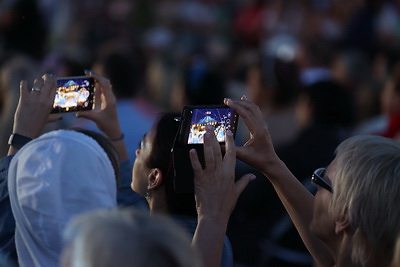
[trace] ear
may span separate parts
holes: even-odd
[[[345,233],[349,235],[353,235],[354,234],[354,230],[350,223],[349,216],[348,218],[347,208],[345,211],[345,214],[335,221],[335,233],[338,234],[343,234]]]
[[[148,190],[152,190],[160,186],[163,180],[162,174],[161,170],[157,168],[153,168],[148,175],[147,180],[148,180],[148,184],[147,188]]]

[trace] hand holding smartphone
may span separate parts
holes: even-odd
[[[93,78],[85,76],[75,76],[73,77],[63,77],[57,79],[57,90],[53,106],[51,113],[57,113],[74,112],[88,110],[92,110],[94,105],[94,87],[95,83]]]
[[[193,179],[194,175],[189,156],[189,150],[195,148],[199,156],[199,159],[204,168],[204,159],[203,150],[204,136],[207,126],[212,126],[218,141],[222,146],[225,142],[225,137],[226,131],[230,130],[233,134],[234,138],[236,133],[238,120],[238,115],[230,107],[223,105],[201,105],[197,106],[187,106],[183,108],[179,130],[173,149],[174,165],[174,185],[176,193],[188,193],[193,192],[194,188]]]
[[[203,138],[206,131],[206,126],[212,126],[218,141],[221,143],[225,143],[225,134],[228,129],[235,135],[238,121],[238,115],[230,108],[224,105],[210,105],[208,106],[187,106],[183,109],[179,134],[178,142],[183,145],[190,145],[203,144],[204,140]]]

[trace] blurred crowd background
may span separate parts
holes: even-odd
[[[313,169],[328,164],[338,143],[349,135],[361,133],[380,134],[394,138],[398,136],[397,127],[400,123],[400,102],[396,102],[396,92],[400,90],[400,77],[397,62],[400,55],[400,1],[394,0],[124,0],[0,0],[0,157],[6,154],[8,137],[12,130],[12,121],[19,94],[19,81],[24,78],[31,82],[45,72],[51,72],[60,77],[82,75],[85,69],[92,69],[110,78],[121,107],[119,114],[126,134],[131,159],[143,133],[147,131],[160,111],[180,112],[186,104],[221,104],[224,97],[238,98],[245,94],[252,101],[259,105],[266,119],[278,154],[301,181],[307,182]],[[244,192],[232,217],[228,235],[232,241],[236,266],[305,266],[312,264],[301,244],[272,188],[264,177],[259,177]],[[48,127],[90,126],[84,121],[67,116],[61,121]],[[247,133],[245,127],[239,126],[237,143],[245,142]],[[239,162],[238,175],[251,170]],[[280,258],[294,258],[284,262]]]

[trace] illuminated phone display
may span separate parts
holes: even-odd
[[[75,77],[71,77],[61,78],[57,79],[57,90],[55,98],[53,105],[52,113],[74,112],[84,110],[89,110],[93,109],[94,99],[94,79],[89,77],[83,76],[79,76]]]
[[[206,126],[211,125],[214,129],[214,131],[218,141],[221,142],[225,142],[225,134],[227,130],[231,130],[233,133],[236,131],[237,117],[234,113],[232,109],[225,107],[221,108],[197,108],[190,110],[191,116],[191,122],[189,128],[189,133],[187,141],[188,144],[204,144],[204,135],[206,131]]]

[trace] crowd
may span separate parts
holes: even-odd
[[[325,1],[223,0],[96,1],[10,0],[0,2],[0,260],[24,266],[122,265],[126,264],[180,266],[391,266],[398,266],[400,215],[396,210],[399,197],[398,173],[400,129],[400,33],[400,4],[394,0]],[[194,193],[180,194],[174,191],[171,151],[179,125],[179,115],[185,105],[227,104],[239,114],[239,125],[233,145],[233,136],[228,136],[226,152],[222,154],[209,128],[204,148],[206,161],[205,170],[200,166],[196,154],[191,153],[196,189]],[[93,77],[96,82],[96,103],[93,111],[49,115],[54,97],[56,77],[83,76]],[[149,245],[158,247],[154,254],[147,254]]]

